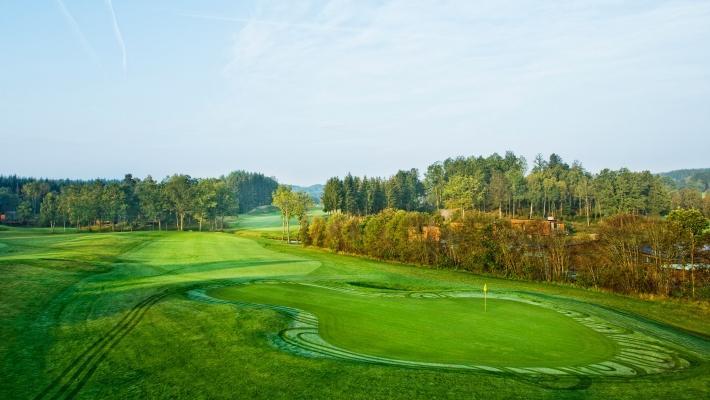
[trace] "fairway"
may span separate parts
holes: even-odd
[[[545,367],[583,365],[607,360],[614,354],[615,344],[600,334],[564,315],[548,309],[516,301],[491,299],[486,313],[482,298],[436,298],[360,296],[324,288],[295,284],[262,285],[256,284],[215,290],[211,293],[214,297],[299,308],[314,313],[319,319],[319,331],[322,337],[333,344],[355,352],[399,359],[437,363],[480,364],[495,366],[524,366]]]
[[[282,221],[281,216],[271,205],[254,209],[249,213],[240,215],[237,219],[230,221],[229,226],[237,230],[245,230],[265,233],[280,234],[282,230]],[[290,220],[292,235],[298,231],[298,221],[294,216]],[[325,215],[321,208],[316,207],[310,210],[309,215],[314,216],[320,216]]]

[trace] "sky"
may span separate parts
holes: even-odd
[[[579,160],[589,170],[625,168],[656,171],[710,166],[710,1],[506,1],[362,1],[305,1],[55,0],[15,1],[0,1],[0,174],[70,178],[120,177],[129,172],[139,177],[186,173],[196,177],[217,176],[239,169],[258,171],[287,183],[308,185],[351,172],[356,175],[389,176],[399,169],[420,168],[448,157],[514,152],[532,161],[536,154],[558,153],[568,162]]]

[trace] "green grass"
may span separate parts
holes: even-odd
[[[482,298],[447,298],[439,299],[360,296],[312,286],[282,284],[278,285],[252,285],[224,288],[213,291],[214,296],[229,299],[299,308],[314,313],[319,319],[320,335],[333,344],[355,352],[405,360],[441,363],[464,363],[497,366],[522,366],[547,367],[590,364],[603,361],[611,357],[616,349],[614,343],[600,334],[555,311],[517,301],[490,299],[486,313]]]
[[[271,207],[258,208],[249,213],[240,215],[237,219],[230,220],[228,226],[233,229],[238,230],[245,230],[269,233],[277,233],[280,235],[282,227],[281,228],[282,221],[280,213]],[[314,208],[309,211],[309,217],[325,215],[321,208]],[[290,223],[292,233],[298,232],[298,220],[295,218],[291,218]]]
[[[151,232],[50,234],[47,230],[12,228],[0,232],[0,399],[44,398],[456,398],[584,398],[599,399],[706,398],[710,389],[710,313],[706,304],[658,300],[650,301],[563,286],[488,278],[460,272],[429,269],[374,261],[262,239],[263,231],[280,230],[280,219],[268,213],[250,219],[240,215],[237,233]],[[565,378],[455,371],[360,361],[356,358],[313,357],[273,345],[278,335],[291,329],[292,317],[278,310],[198,301],[187,295],[194,289],[208,289],[208,293],[230,299],[297,308],[318,316],[318,334],[334,345],[360,354],[426,362],[483,363],[494,366],[515,365],[555,366],[588,363],[617,353],[617,343],[589,329],[577,320],[537,305],[489,298],[488,313],[481,313],[480,298],[425,299],[408,296],[417,292],[448,293],[479,290],[485,281],[496,295],[521,297],[532,303],[576,310],[652,338],[694,362],[690,368],[626,378],[580,377]],[[240,285],[257,279],[282,283]]]

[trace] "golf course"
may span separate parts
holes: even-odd
[[[361,1],[319,0],[99,1],[0,1],[0,400],[208,400],[217,399],[508,400],[710,400],[710,0],[610,1]]]
[[[0,399],[127,398],[405,398],[416,397],[509,398],[702,398],[710,383],[710,311],[702,303],[639,299],[568,286],[499,279],[455,271],[378,261],[280,242],[270,237],[280,233],[280,218],[270,211],[233,218],[228,232],[175,232],[53,233],[42,228],[0,228],[0,347],[1,363]]]

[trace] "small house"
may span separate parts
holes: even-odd
[[[3,213],[0,213],[0,223],[10,224],[15,223],[17,223],[17,218],[16,211],[7,211]]]
[[[549,217],[545,220],[533,219],[511,219],[510,221],[513,228],[519,229],[529,234],[548,235],[552,234],[554,232],[565,232],[565,224],[560,222],[553,217]]]

